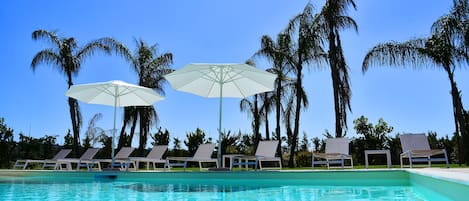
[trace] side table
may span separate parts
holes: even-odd
[[[391,168],[391,160],[390,151],[388,150],[365,150],[365,168],[368,169],[368,164],[369,166],[368,159],[368,155],[370,154],[375,155],[380,154],[384,154],[386,155],[387,163],[388,168]]]

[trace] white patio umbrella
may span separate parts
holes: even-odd
[[[189,64],[178,70],[164,76],[174,89],[195,94],[204,97],[215,97],[219,98],[219,128],[218,126],[219,136],[218,153],[217,157],[220,165],[221,163],[222,117],[222,97],[227,97],[244,98],[248,96],[263,92],[272,91],[274,88],[274,84],[276,77],[274,74],[261,70],[247,64]]]
[[[114,165],[114,147],[116,124],[116,107],[135,106],[145,106],[152,105],[156,102],[164,99],[164,98],[151,89],[144,87],[127,83],[119,80],[113,80],[115,81],[102,82],[78,85],[72,85],[65,94],[66,96],[71,97],[86,103],[103,105],[114,106],[114,124],[112,132],[112,165]]]

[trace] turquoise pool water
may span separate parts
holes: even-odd
[[[141,172],[119,173],[96,173],[82,172],[78,173],[62,172],[20,172],[0,173],[0,200],[7,200],[157,200],[283,200],[290,200],[294,201],[305,200],[458,200],[446,188],[444,192],[439,192],[429,185],[441,189],[440,185],[445,185],[457,191],[469,192],[469,186],[452,182],[438,180],[402,171],[336,171],[334,172],[243,172],[221,173],[147,173]]]

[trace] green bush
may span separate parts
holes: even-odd
[[[312,165],[312,153],[308,151],[299,151],[295,158],[297,168],[298,167],[311,167]]]

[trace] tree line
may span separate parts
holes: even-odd
[[[63,140],[63,144],[57,144],[57,136],[50,136],[46,135],[42,137],[36,138],[19,133],[18,135],[19,141],[14,141],[14,130],[8,127],[3,118],[0,118],[0,168],[11,168],[15,160],[22,159],[46,159],[51,158],[61,149],[69,149],[73,148],[73,136],[69,130]],[[364,150],[389,149],[391,153],[392,164],[399,164],[399,156],[402,152],[399,136],[400,134],[391,135],[393,127],[387,124],[383,119],[379,119],[376,125],[368,121],[368,118],[361,116],[353,121],[357,136],[351,139],[350,153],[352,154],[355,165],[364,165]],[[173,145],[166,154],[166,156],[193,156],[199,145],[207,143],[213,143],[212,138],[206,138],[205,132],[202,129],[198,128],[191,132],[187,132],[183,141],[177,137],[171,137],[169,131],[160,127],[156,132],[150,135],[151,139],[151,145],[169,145],[171,140]],[[229,131],[222,132],[222,154],[241,154],[254,155],[256,148],[256,142],[255,135],[251,134],[244,134],[239,131],[236,133]],[[305,132],[301,139],[297,139],[299,144],[294,157],[294,167],[311,167],[311,156],[312,152],[325,152],[325,139],[335,137],[326,131],[323,135],[322,139],[315,137],[309,140]],[[431,149],[446,149],[450,162],[453,163],[458,163],[457,153],[459,149],[454,135],[451,139],[447,136],[438,138],[437,133],[429,131],[427,134]],[[107,135],[97,135],[93,137],[87,133],[87,137],[83,140],[80,155],[88,148],[97,146],[102,147],[95,158],[110,158],[111,152],[111,138]],[[371,164],[386,164],[385,158],[381,157],[374,157],[369,159]],[[284,142],[281,146],[283,158],[289,158],[289,145]],[[150,150],[144,148],[144,155],[134,151],[133,156],[145,156]],[[218,150],[214,152],[213,157],[216,157]],[[90,122],[88,130],[93,126]]]

